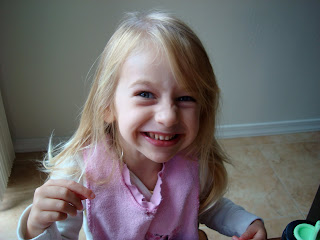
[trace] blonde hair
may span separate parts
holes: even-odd
[[[115,122],[108,123],[104,121],[107,112],[113,114],[115,110],[113,106],[114,95],[117,85],[118,75],[125,60],[132,52],[142,50],[145,44],[151,43],[167,56],[176,80],[189,91],[195,94],[200,107],[200,125],[199,132],[189,151],[199,159],[201,192],[200,197],[200,214],[211,206],[225,193],[227,182],[227,173],[223,163],[228,161],[215,137],[216,114],[218,109],[220,91],[208,56],[201,42],[194,32],[183,22],[170,14],[158,11],[153,11],[145,13],[128,13],[107,44],[100,58],[100,62],[96,71],[95,78],[89,95],[84,107],[78,129],[69,141],[60,149],[60,153],[53,157],[49,152],[45,165],[49,172],[62,169],[61,164],[72,160],[74,156],[84,148],[95,145],[105,139],[106,134],[110,136],[109,146],[113,148],[120,157],[122,148],[119,144],[117,127]],[[83,166],[79,163],[79,167],[70,171],[76,174],[83,173]]]

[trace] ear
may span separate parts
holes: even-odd
[[[106,108],[104,114],[104,120],[106,123],[110,123],[114,122],[116,118],[115,117],[114,110],[113,112],[110,106]]]

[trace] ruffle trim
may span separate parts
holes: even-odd
[[[162,200],[161,188],[162,182],[162,178],[163,172],[165,168],[165,164],[163,164],[163,168],[162,169],[158,174],[158,179],[152,195],[152,196],[149,201],[145,198],[145,197],[139,190],[137,186],[131,183],[130,172],[126,164],[124,164],[123,169],[123,179],[125,184],[128,188],[136,201],[139,205],[146,209],[146,212],[153,213],[155,213]]]

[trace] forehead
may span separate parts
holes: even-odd
[[[162,61],[168,61],[168,60],[164,53],[164,50],[160,48],[159,44],[154,43],[149,40],[143,40],[143,41],[132,49],[124,61],[124,63],[135,63],[135,61],[139,60],[139,62],[145,61],[143,63],[152,64]]]
[[[193,92],[192,90],[187,88],[188,84],[186,83],[191,80],[187,78],[187,74],[182,75],[180,74],[177,75],[173,66],[180,64],[178,63],[172,64],[174,60],[169,58],[164,49],[153,43],[146,43],[148,44],[143,44],[134,49],[128,56],[123,63],[119,72],[119,76],[118,80],[121,81],[117,84],[121,84],[125,81],[131,80],[134,78],[142,78],[151,79],[155,78],[159,79],[161,75],[161,79],[169,79],[173,81],[180,87],[184,89],[188,89],[188,92]]]
[[[147,79],[160,78],[158,77],[165,78],[174,78],[172,72],[171,67],[168,60],[164,54],[153,48],[148,47],[143,50],[135,51],[128,56],[124,62],[121,68],[119,77],[119,81],[134,79]]]

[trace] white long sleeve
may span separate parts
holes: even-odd
[[[199,218],[200,223],[204,224],[208,227],[219,232],[220,233],[227,236],[241,236],[252,222],[260,218],[255,215],[248,212],[242,207],[233,203],[232,201],[226,198],[222,198],[221,200]]]

